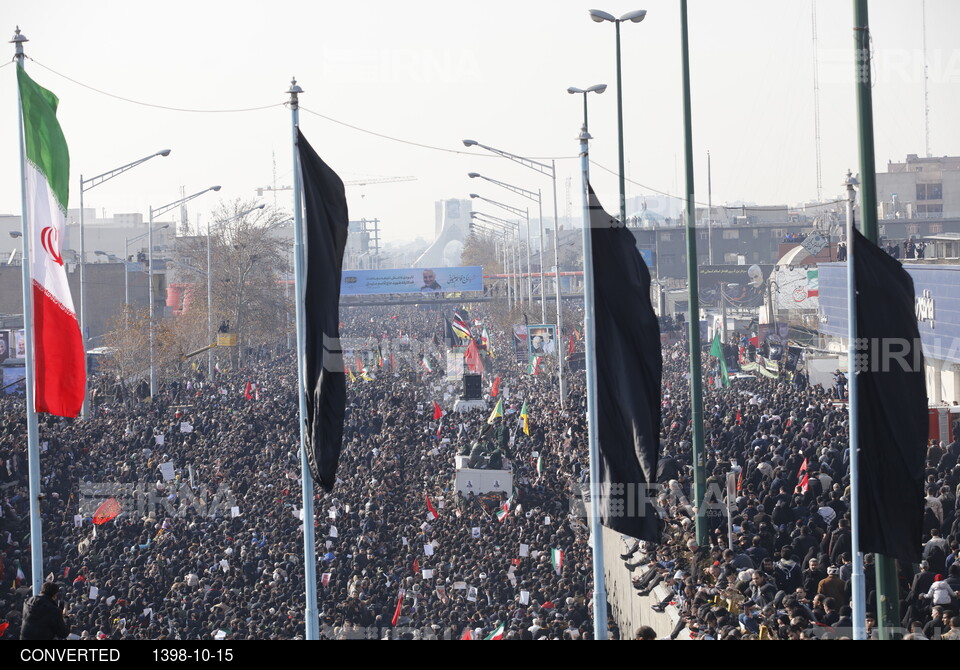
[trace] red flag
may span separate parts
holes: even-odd
[[[247,400],[253,400],[252,389],[252,385],[250,381],[247,381],[245,388],[244,395]]]
[[[444,414],[444,412],[436,401],[433,401],[434,409],[433,420],[437,420],[441,419]]]
[[[464,360],[472,373],[481,374],[483,370],[480,354],[475,340],[471,339],[464,354]]]
[[[439,516],[434,507],[430,499],[428,494],[426,494],[426,504],[428,512],[428,516],[433,520],[436,520]]]
[[[745,470],[741,469],[738,479],[737,485],[736,489],[738,493],[742,491],[744,475],[744,471]]]
[[[736,416],[736,423],[737,425],[741,425],[741,414],[739,410],[738,409]]]
[[[412,569],[413,573],[416,574],[420,572],[419,561],[418,563],[418,558],[414,558]]]
[[[390,355],[390,363],[391,371],[396,371],[396,367],[394,354],[391,350]]]
[[[496,397],[499,393],[499,389],[501,378],[499,375],[495,378],[490,393],[491,397]]]
[[[398,600],[394,615],[392,619],[392,625],[396,626],[399,619],[405,594],[404,589],[400,589],[399,594]]]
[[[808,492],[809,485],[808,462],[807,458],[805,458],[798,473],[798,484],[796,488],[800,490],[804,493]]]
[[[470,627],[468,626],[464,631],[460,639],[461,640],[473,640],[472,631]]]
[[[93,516],[93,523],[96,525],[101,525],[106,523],[117,517],[122,511],[121,505],[115,498],[111,497],[100,505]]]
[[[567,354],[572,355],[575,351],[574,337],[572,333],[570,334],[568,345]]]
[[[9,622],[5,622],[1,624],[0,625],[0,637],[4,637],[3,636],[9,626]]]

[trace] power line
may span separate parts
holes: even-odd
[[[265,106],[234,109],[195,109],[179,108],[143,102],[135,100],[107,92],[79,81],[61,73],[56,71],[32,58],[29,58],[33,63],[50,72],[77,85],[100,94],[122,101],[141,106],[165,110],[170,111],[192,113],[234,113],[259,111],[283,106],[284,103],[277,103]]]

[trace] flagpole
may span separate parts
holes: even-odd
[[[306,594],[305,620],[307,640],[319,640],[317,605],[316,554],[314,528],[313,480],[307,459],[305,433],[306,402],[305,391],[306,374],[305,343],[303,251],[301,176],[298,144],[299,108],[298,95],[302,90],[292,78],[289,90],[292,118],[295,246],[294,259],[295,277],[298,389],[302,495],[304,559]]]
[[[593,548],[593,569],[594,591],[593,601],[594,619],[594,640],[607,640],[607,602],[604,578],[603,541],[600,514],[600,488],[599,455],[597,436],[598,427],[597,423],[598,411],[596,394],[597,380],[595,345],[593,272],[591,225],[588,190],[589,180],[589,149],[588,142],[591,137],[584,126],[579,136],[582,179],[583,217],[584,310],[585,354],[587,385],[587,397],[590,487],[590,523]]]
[[[865,640],[865,581],[863,563],[863,558],[860,552],[860,515],[858,490],[859,484],[859,462],[858,387],[856,357],[857,324],[856,319],[856,296],[854,270],[854,246],[853,241],[855,228],[853,208],[856,195],[854,187],[858,183],[848,170],[845,182],[847,193],[846,213],[847,265],[848,371],[848,406],[849,438],[851,537],[851,552],[853,567],[851,580],[852,586],[853,614],[853,632],[855,640]]]
[[[21,174],[21,215],[23,312],[25,336],[25,399],[28,440],[28,459],[30,527],[31,577],[33,594],[38,596],[43,582],[42,527],[40,504],[41,496],[39,443],[38,424],[36,409],[34,336],[33,325],[32,279],[30,269],[30,241],[27,217],[27,208],[24,135],[22,103],[18,85],[18,122]],[[24,57],[23,44],[28,40],[17,27],[13,38],[10,42],[15,44],[15,59],[19,68],[24,68]]]

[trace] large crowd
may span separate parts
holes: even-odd
[[[443,376],[443,313],[406,307],[344,309],[342,331],[350,373],[343,451],[334,491],[314,490],[319,624],[322,638],[423,639],[591,639],[594,607],[588,528],[576,503],[589,476],[583,373],[568,373],[568,397],[562,407],[549,364],[536,374],[512,353],[514,334],[502,315],[476,308],[467,316],[477,337],[487,329],[485,393],[496,376],[504,414],[493,426],[513,475],[514,489],[499,496],[463,496],[454,488],[455,457],[487,438],[490,409],[453,412],[461,383]],[[306,634],[296,368],[290,353],[263,350],[246,357],[244,367],[207,379],[189,365],[149,403],[102,383],[93,418],[85,421],[40,417],[44,577],[61,584],[71,634],[82,639],[293,639]],[[669,594],[654,607],[680,615],[675,629],[654,632],[661,637],[693,636],[710,639],[748,637],[791,639],[844,633],[850,624],[850,557],[845,409],[825,391],[777,379],[737,380],[731,389],[709,388],[704,396],[708,484],[722,485],[730,471],[738,478],[731,547],[724,514],[709,515],[709,545],[697,546],[693,529],[690,406],[684,343],[664,348],[660,476],[665,532],[659,543],[626,542],[622,557],[639,593]],[[960,635],[957,491],[959,442],[930,447],[923,569],[916,575],[903,565],[901,594],[905,627],[927,637]],[[25,422],[22,396],[0,397],[0,621],[3,639],[19,637],[23,606],[31,591]],[[112,495],[125,506],[121,515],[93,524],[99,503]],[[611,636],[650,637],[652,631],[620,631],[610,617]],[[807,487],[796,489],[802,460],[811,464]],[[523,430],[519,411],[526,404],[530,435]],[[574,326],[556,347],[566,352]],[[875,612],[875,588],[868,584],[870,610]],[[447,413],[434,421],[434,401]]]

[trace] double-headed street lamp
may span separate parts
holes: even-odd
[[[622,224],[626,226],[625,181],[623,116],[622,82],[621,77],[621,55],[620,24],[626,21],[636,23],[642,22],[647,14],[646,10],[636,10],[627,13],[618,18],[604,11],[593,9],[588,11],[592,20],[598,23],[609,21],[614,23],[616,28],[616,66],[617,88],[619,150],[620,215]]]
[[[80,175],[80,215],[79,219],[80,235],[80,327],[85,359],[87,346],[86,311],[85,251],[84,228],[84,193],[89,190],[153,158],[160,156],[166,157],[171,153],[170,149],[165,149],[115,169],[87,179]],[[82,419],[88,419],[87,391],[85,387],[81,416]]]
[[[582,89],[575,87],[570,87],[566,90],[570,94],[583,94],[583,116],[584,120],[583,125],[586,131],[588,128],[588,108],[587,97],[589,93],[594,93],[601,94],[606,90],[607,86],[606,84],[597,84],[586,89]]]
[[[211,252],[211,228],[213,227],[208,221],[207,228],[207,238],[206,242],[207,262],[207,298],[208,320],[208,334],[211,347],[213,343],[213,320],[212,297],[212,275]],[[257,210],[262,210],[266,204],[260,204],[241,213],[222,221],[216,222],[215,226],[221,226],[242,218],[251,213]],[[213,351],[212,348],[208,350],[208,379],[212,379],[214,371]]]
[[[500,202],[489,199],[474,193],[469,194],[472,199],[479,199],[489,203],[526,220],[526,235],[527,239],[526,258],[527,265],[526,270],[526,292],[528,305],[532,305],[532,277],[530,251],[530,230],[529,215],[527,210],[522,210]],[[523,292],[522,269],[521,271],[521,297]],[[519,222],[518,225],[518,238],[519,236]]]
[[[156,394],[156,370],[154,352],[154,315],[155,307],[153,275],[154,266],[153,259],[153,229],[154,217],[162,215],[185,203],[210,191],[219,191],[222,186],[216,185],[158,208],[150,208],[149,213],[148,244],[148,273],[149,295],[149,316],[150,320],[149,329],[150,371],[150,392],[152,401]]]
[[[557,195],[556,169],[554,160],[548,165],[544,163],[513,154],[478,142],[471,139],[464,139],[463,143],[467,148],[476,146],[520,164],[541,174],[551,178],[553,195],[554,229],[554,246],[556,285],[556,317],[558,338],[562,331],[562,317],[559,254],[559,235]],[[563,371],[563,356],[558,354],[558,377],[561,407],[565,407],[565,385]]]

